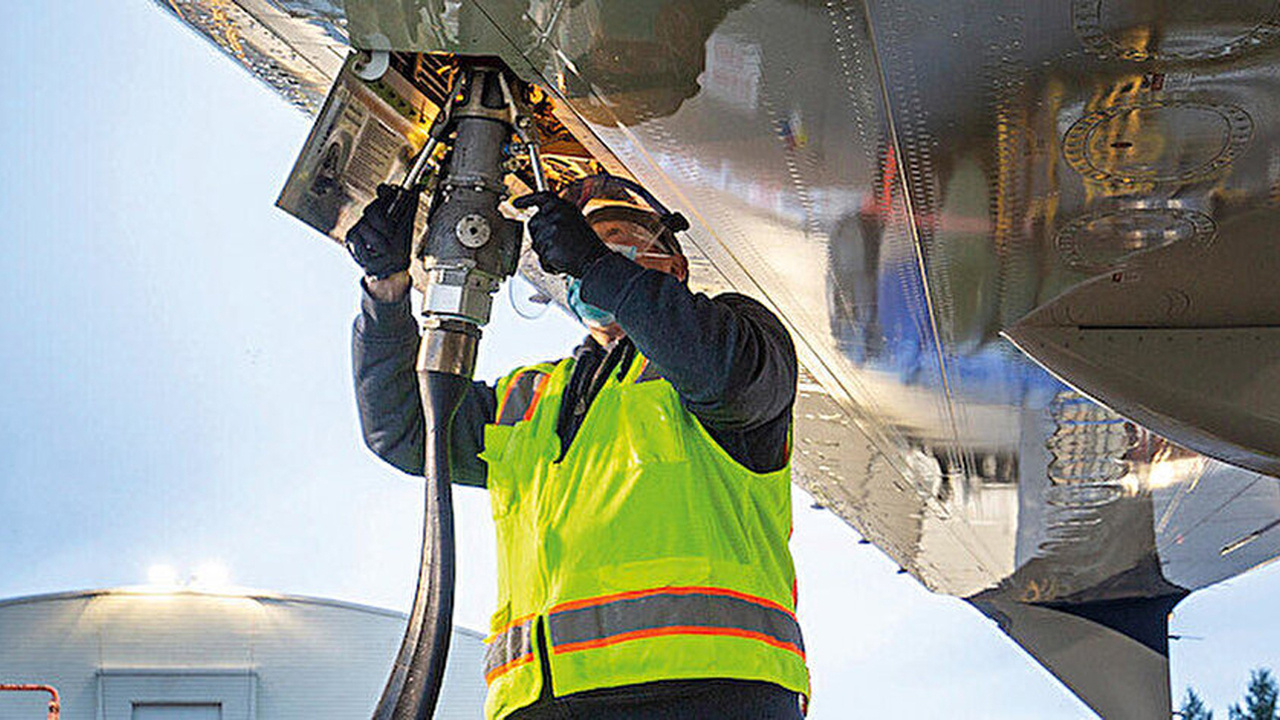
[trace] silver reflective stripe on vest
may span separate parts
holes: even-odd
[[[532,619],[509,627],[491,638],[485,655],[484,668],[486,682],[492,683],[494,679],[516,666],[532,660]]]
[[[800,628],[791,612],[767,600],[713,588],[663,588],[565,604],[549,615],[550,638],[555,653],[559,654],[662,635],[711,635],[744,637],[794,652],[803,657],[804,649]]]
[[[537,389],[540,383],[547,377],[547,373],[535,370],[526,370],[513,379],[508,386],[497,421],[497,425],[514,425],[526,417],[537,398]]]

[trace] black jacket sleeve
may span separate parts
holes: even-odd
[[[731,293],[712,298],[691,292],[684,283],[670,275],[642,267],[620,255],[612,253],[590,265],[582,279],[582,299],[614,314],[635,345],[676,389],[686,407],[710,429],[740,433],[767,426],[782,425],[784,437],[796,391],[797,363],[793,342],[777,317],[761,304],[745,296]]]
[[[412,316],[409,298],[389,303],[378,302],[366,289],[363,293],[360,315],[355,319],[352,341],[353,371],[360,422],[366,445],[381,458],[404,472],[416,475],[423,474],[425,428],[415,367],[419,338],[416,322]],[[480,487],[485,487],[487,467],[477,456],[483,446],[483,426],[493,420],[496,410],[496,397],[493,388],[482,382],[475,382],[454,417],[451,430],[453,477],[455,483]]]

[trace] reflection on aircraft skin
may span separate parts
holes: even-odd
[[[882,262],[881,247],[886,226],[895,221],[891,215],[897,188],[901,187],[894,152],[891,148],[881,153],[875,192],[858,213],[837,219],[829,238],[828,300],[832,335],[844,356],[860,367],[891,372],[905,385],[938,382],[941,378],[932,371],[937,340],[932,323],[925,322],[920,301],[926,294],[915,256],[899,253]],[[999,338],[998,295],[992,286],[999,260],[986,241],[984,223],[966,220],[972,208],[959,208],[960,213],[942,223],[929,220],[930,234],[949,247],[947,263],[931,263],[930,285],[950,287],[951,316],[945,326],[952,329],[953,343],[964,350],[947,359],[948,374],[960,401],[1041,406],[1065,386],[1029,362],[1011,362],[1007,345]],[[961,172],[978,173],[973,165],[961,165]]]
[[[645,1],[624,3],[580,3],[577,8],[597,14],[591,22],[557,22],[559,47],[569,53],[578,73],[566,77],[565,96],[573,99],[585,118],[594,122],[620,122],[631,126],[649,119],[666,117],[676,112],[683,102],[700,92],[698,78],[705,67],[706,40],[728,12],[745,4],[747,0],[717,0],[693,3],[676,0]],[[590,29],[586,36],[574,36],[573,30]],[[603,107],[597,98],[608,98]]]
[[[933,590],[968,598],[1105,717],[1168,717],[1166,612],[1187,593],[1238,574],[1280,555],[1280,484],[1264,473],[1280,471],[1280,254],[1273,251],[1280,191],[1280,15],[1272,0],[999,0],[995,2],[743,0],[712,2],[569,0],[345,0],[348,29],[356,47],[500,55],[516,72],[544,86],[561,104],[566,123],[606,166],[623,167],[694,221],[690,247],[695,286],[710,291],[733,287],[769,302],[790,325],[805,367],[797,410],[797,481]],[[297,17],[308,0],[289,0]]]

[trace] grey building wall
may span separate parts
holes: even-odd
[[[403,632],[405,616],[391,611],[319,599],[266,594],[220,594],[189,591],[155,592],[143,588],[39,596],[0,601],[0,683],[37,683],[54,685],[61,694],[64,720],[178,720],[212,717],[222,720],[367,719],[372,714]],[[455,628],[437,719],[480,718],[485,689],[482,673],[483,636],[467,629]],[[0,720],[43,719],[47,697],[31,693],[0,693]]]

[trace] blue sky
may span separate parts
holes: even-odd
[[[357,270],[343,250],[272,206],[311,123],[146,0],[15,4],[4,15],[0,204],[5,219],[0,276],[0,597],[142,583],[151,564],[167,563],[185,573],[206,561],[220,561],[240,585],[404,609],[412,592],[420,521],[420,484],[377,462],[360,443],[349,370],[349,326],[357,307]],[[1080,718],[1091,713],[988,621],[959,600],[931,595],[833,516],[816,510],[798,493],[794,543],[818,720],[859,716],[999,718]],[[1174,692],[1192,683],[1224,717],[1226,704],[1239,698],[1251,666],[1280,667],[1272,601],[1280,595],[1280,575],[1273,567],[1203,591],[1179,606],[1171,632],[1204,638],[1174,644]],[[579,338],[579,329],[553,312],[535,322],[515,317],[503,298],[483,343],[480,375],[489,377],[524,360],[561,355]],[[484,493],[460,488],[460,624],[484,627],[492,590],[492,548]]]

